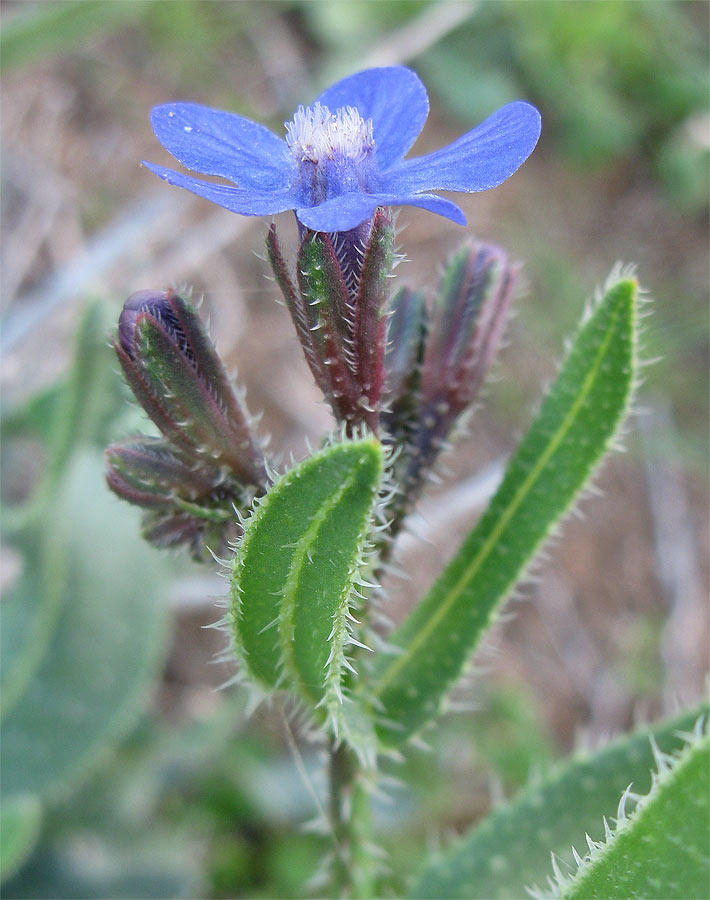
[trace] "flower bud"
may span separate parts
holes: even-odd
[[[474,402],[501,338],[517,274],[504,251],[496,246],[473,242],[453,257],[445,271],[430,319],[422,369],[421,385],[423,413],[435,413],[441,421],[441,428],[445,434],[460,413]]]
[[[269,260],[290,312],[307,360],[316,381],[338,420],[352,426],[363,423],[376,433],[378,429],[384,373],[387,279],[393,263],[393,229],[389,211],[378,209],[372,219],[349,231],[330,234],[302,229],[302,239],[297,258],[297,280],[292,279],[282,255],[273,226],[266,240]]]
[[[387,331],[387,343],[385,355],[385,396],[382,423],[389,438],[396,445],[407,441],[416,427],[418,415],[421,368],[427,326],[425,296],[423,292],[401,287],[393,297]]]
[[[266,481],[264,457],[250,426],[248,414],[241,399],[236,393],[193,307],[173,291],[139,291],[127,299],[119,320],[118,339],[114,346],[126,378],[136,398],[169,442],[190,459],[229,470],[241,483],[259,486]]]
[[[420,367],[416,365],[413,351],[392,351],[387,357],[393,368],[393,384],[400,384],[403,360],[413,360],[413,387],[393,398],[388,428],[393,443],[404,440],[404,446],[397,464],[398,478],[402,486],[400,508],[394,514],[399,519],[421,491],[426,474],[430,472],[457,419],[474,403],[501,338],[517,275],[517,269],[511,265],[505,252],[496,246],[473,242],[455,255],[446,268],[427,323]],[[414,298],[400,298],[401,310],[395,309],[392,325],[394,340],[414,327]]]
[[[234,518],[215,521],[180,511],[166,511],[153,510],[146,513],[142,525],[141,534],[144,539],[155,546],[162,549],[185,547],[197,562],[211,561],[215,555],[220,556],[226,553],[229,546],[239,537],[240,527]]]
[[[205,557],[207,546],[218,554],[236,535],[238,525],[232,507],[243,506],[250,498],[239,484],[231,479],[212,463],[200,463],[179,454],[164,439],[143,437],[111,445],[106,451],[107,470],[106,479],[109,486],[118,496],[146,510],[143,523],[143,536],[150,542],[161,547],[188,545],[193,555],[199,559]]]
[[[162,439],[145,437],[111,445],[105,452],[107,467],[106,477],[109,487],[118,495],[132,503],[147,508],[172,508],[178,498],[191,502],[197,502],[215,490],[224,480],[218,467],[199,464],[180,456]]]

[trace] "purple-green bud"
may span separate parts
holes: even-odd
[[[244,484],[260,486],[266,482],[264,455],[251,428],[247,411],[231,383],[222,364],[193,307],[172,290],[162,291],[139,291],[127,299],[119,320],[118,339],[114,346],[126,378],[136,398],[169,442],[184,455],[202,464],[212,465],[227,471]]]
[[[217,553],[235,538],[238,526],[232,507],[243,507],[249,498],[242,487],[213,464],[198,462],[182,455],[161,438],[140,437],[112,445],[106,451],[106,479],[109,487],[120,497],[146,510],[143,525],[143,537],[160,547],[188,545],[195,558],[205,558],[207,545]]]
[[[105,452],[107,465],[106,478],[109,486],[118,495],[132,503],[147,508],[173,508],[176,499],[196,502],[212,493],[224,480],[223,476],[218,467],[201,464],[179,455],[163,439],[142,437],[111,445]]]
[[[395,347],[388,352],[389,380],[392,385],[387,423],[391,442],[404,445],[397,463],[397,476],[403,490],[395,518],[400,518],[418,495],[457,419],[475,402],[502,335],[518,272],[503,250],[495,246],[473,242],[454,255],[446,268],[426,326],[421,323],[422,301],[412,292],[399,294],[390,326],[390,337],[393,342],[405,341],[409,347]],[[404,377],[407,364],[413,365],[409,378]]]
[[[421,369],[427,325],[426,297],[422,291],[415,291],[405,286],[400,288],[392,299],[387,331],[387,343],[385,355],[385,397],[382,423],[386,433],[395,445],[409,441],[417,423]]]
[[[171,548],[186,547],[197,562],[208,562],[213,559],[213,555],[220,556],[226,553],[229,546],[239,537],[240,529],[235,519],[218,521],[192,515],[188,512],[155,510],[146,512],[143,520],[141,532],[143,538],[158,548]]]
[[[505,252],[498,247],[474,241],[453,257],[445,270],[429,323],[421,377],[422,403],[425,411],[431,412],[436,408],[446,431],[461,412],[475,401],[502,335],[517,276],[517,269],[511,265]]]
[[[129,297],[125,303],[119,318],[118,331],[119,343],[131,359],[136,359],[137,351],[135,344],[137,323],[140,317],[148,316],[160,323],[176,344],[184,349],[187,345],[187,340],[174,308],[174,295],[172,291],[160,292],[148,290],[136,292]]]
[[[267,238],[268,257],[292,318],[310,368],[337,420],[351,427],[364,423],[374,432],[378,431],[384,373],[387,283],[393,260],[393,228],[389,210],[378,209],[371,220],[351,231],[331,234],[302,229],[302,238],[297,257],[297,279],[292,279],[283,258],[273,225]]]

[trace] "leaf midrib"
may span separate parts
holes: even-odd
[[[465,587],[485,562],[502,533],[529,493],[541,472],[569,432],[582,406],[591,392],[611,340],[616,323],[621,314],[620,304],[611,316],[607,333],[596,356],[594,363],[583,383],[583,387],[568,413],[539,458],[538,462],[523,481],[497,523],[447,597],[408,644],[404,652],[396,657],[377,684],[374,695],[381,696],[387,686],[406,665],[459,598]]]
[[[354,484],[357,473],[355,467],[334,494],[330,495],[320,507],[296,547],[285,583],[282,602],[282,623],[281,632],[284,656],[290,664],[292,670],[307,691],[312,697],[312,690],[303,681],[301,674],[296,666],[293,649],[293,617],[295,609],[295,599],[302,570],[308,554],[308,548],[312,546],[328,515],[339,502],[350,487]],[[287,628],[291,633],[287,634]]]

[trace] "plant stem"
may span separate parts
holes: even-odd
[[[363,770],[355,754],[345,743],[332,741],[330,748],[330,798],[329,813],[336,845],[336,853],[333,865],[334,896],[354,900],[369,900],[375,896],[375,861],[371,836],[371,774]]]

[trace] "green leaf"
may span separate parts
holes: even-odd
[[[4,717],[20,698],[41,662],[56,627],[63,597],[66,577],[66,559],[61,550],[59,536],[56,532],[46,535],[46,529],[35,527],[28,530],[11,545],[20,569],[17,580],[4,595],[0,607],[0,720]]]
[[[349,622],[351,605],[383,470],[383,448],[374,438],[367,438],[330,445],[287,472],[255,506],[235,558],[232,578],[230,620],[237,650],[249,675],[266,688],[295,686],[300,694],[316,705],[322,702],[330,709],[339,705],[347,645],[352,641]]]
[[[104,752],[126,733],[141,709],[160,662],[167,634],[167,610],[160,594],[155,554],[138,540],[136,513],[111,495],[103,482],[102,461],[97,453],[78,454],[58,499],[49,509],[46,524],[62,542],[67,576],[63,586],[59,620],[38,667],[3,723],[3,738],[0,750],[3,798],[32,793],[43,797],[86,776]]]
[[[42,808],[39,800],[36,796],[27,795],[16,797],[3,803],[0,809],[0,880],[4,881],[19,869],[31,851],[39,834],[42,815]]]
[[[654,757],[650,735],[663,753],[672,753],[682,748],[685,742],[681,733],[691,731],[700,714],[707,714],[709,707],[703,706],[614,741],[600,751],[576,755],[545,777],[540,784],[531,785],[510,802],[495,809],[444,855],[428,864],[418,877],[407,895],[413,898],[449,898],[453,900],[509,900],[526,896],[526,887],[545,882],[550,869],[550,851],[554,852],[563,867],[573,865],[572,845],[585,846],[585,833],[595,838],[603,837],[602,818],[616,815],[619,799],[631,782],[638,793],[650,790]]]
[[[101,307],[94,302],[87,306],[79,322],[72,366],[63,381],[32,398],[22,407],[12,412],[2,423],[4,432],[22,438],[35,433],[46,446],[46,462],[30,496],[22,504],[4,509],[3,530],[10,534],[7,544],[17,563],[19,575],[3,595],[0,615],[0,717],[5,716],[21,695],[42,659],[57,624],[62,601],[66,593],[67,558],[63,530],[54,526],[47,511],[55,500],[59,484],[77,449],[83,443],[103,444],[102,433],[115,408],[115,393],[112,356],[106,344],[105,329]]]
[[[618,823],[614,831],[609,830],[606,841],[595,845],[580,866],[576,875],[570,879],[562,875],[558,883],[565,900],[674,900],[706,900],[710,893],[710,733],[700,737],[696,735],[676,757],[657,754],[658,771],[654,775],[653,786],[647,797],[642,797],[631,814],[625,815],[621,803]]]
[[[97,303],[90,303],[84,310],[77,330],[74,354],[71,367],[60,385],[30,401],[23,410],[11,417],[12,430],[20,434],[35,431],[46,441],[47,462],[29,498],[21,505],[6,509],[2,526],[6,531],[18,533],[31,528],[39,521],[43,520],[45,507],[55,495],[60,481],[78,447],[86,443],[102,444],[107,420],[114,414],[118,398],[111,351],[106,343],[105,322],[102,307]],[[45,422],[39,421],[42,414],[47,418]]]
[[[625,279],[614,282],[581,326],[571,350],[533,424],[514,455],[504,479],[483,517],[425,598],[389,640],[401,653],[382,660],[376,670],[374,701],[381,714],[380,737],[387,745],[400,743],[437,714],[447,690],[459,676],[484,631],[490,626],[500,605],[522,575],[532,556],[574,501],[615,436],[627,410],[636,375],[636,330],[638,286],[634,279]]]

